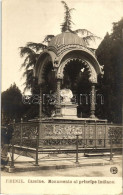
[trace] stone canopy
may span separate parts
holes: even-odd
[[[67,31],[53,37],[49,43],[47,49],[46,49],[41,53],[39,58],[35,67],[34,74],[38,79],[38,83],[40,84],[44,83],[44,79],[43,74],[44,76],[45,69],[49,62],[51,62],[54,70],[56,71],[56,77],[60,79],[63,79],[63,72],[65,67],[70,61],[74,61],[78,60],[82,63],[84,63],[87,68],[88,68],[90,73],[90,77],[89,80],[93,83],[97,83],[97,77],[99,74],[103,74],[102,68],[98,62],[96,58],[95,54],[92,49],[88,48],[87,47],[85,43],[84,39],[83,39],[77,35],[71,32]]]
[[[63,106],[61,103],[61,97],[60,93],[61,89],[61,84],[64,79],[65,70],[68,65],[71,70],[72,65],[75,69],[71,71],[78,71],[77,67],[79,67],[79,71],[83,71],[83,69],[87,69],[89,78],[88,76],[89,81],[91,84],[91,99],[90,114],[91,112],[90,118],[95,118],[95,85],[97,82],[98,75],[103,74],[102,68],[103,68],[98,62],[95,54],[93,50],[94,49],[89,48],[86,46],[86,42],[80,37],[74,33],[71,32],[67,30],[67,31],[53,37],[49,43],[47,49],[44,50],[40,55],[34,69],[34,76],[38,78],[38,84],[41,86],[44,86],[48,72],[53,71],[55,72],[56,86],[56,115],[54,116],[61,116],[62,110],[67,108],[67,104],[64,109]],[[71,112],[75,110],[71,104]],[[40,114],[42,109],[40,104]],[[40,94],[42,93],[42,87],[40,89],[41,93]],[[76,115],[78,114],[73,114]]]

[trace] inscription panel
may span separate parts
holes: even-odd
[[[62,124],[43,124],[42,126],[43,130],[44,138],[57,138],[61,139],[64,138],[68,139],[69,137],[69,139],[76,138],[76,135],[81,135],[79,136],[83,137],[84,131],[84,126],[80,125],[63,124]]]

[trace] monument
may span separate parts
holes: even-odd
[[[35,147],[40,150],[40,152],[47,150],[47,152],[55,152],[53,151],[59,152],[61,149],[65,152],[69,151],[75,152],[75,148],[77,137],[79,136],[78,143],[81,149],[86,148],[109,148],[112,129],[113,127],[113,133],[118,139],[121,135],[122,130],[120,126],[116,126],[112,124],[107,123],[107,120],[98,118],[95,113],[96,109],[96,86],[98,82],[98,76],[103,74],[102,67],[98,62],[95,54],[92,49],[88,48],[85,44],[84,40],[77,35],[67,30],[67,31],[60,34],[52,38],[47,48],[40,55],[36,64],[34,68],[34,75],[38,80],[38,84],[40,87],[40,94],[39,117],[35,119],[25,122],[18,123],[14,125],[16,137],[19,137],[21,146],[26,146]],[[88,115],[84,115],[85,110],[81,107],[82,115],[79,115],[80,106],[77,101],[73,101],[75,93],[83,91],[83,86],[90,94],[90,102],[88,105]],[[53,111],[50,116],[44,117],[43,113],[44,109],[43,95],[47,93],[54,96],[55,96]],[[115,142],[116,146],[121,147],[122,143],[116,139]],[[51,90],[48,89],[50,85]]]
[[[85,69],[88,71],[89,79],[90,84],[91,82],[91,89],[90,94],[91,92],[90,114],[90,119],[96,119],[95,114],[95,86],[97,83],[97,79],[98,75],[103,74],[102,68],[98,62],[96,58],[95,54],[92,49],[86,47],[84,40],[77,35],[67,30],[67,31],[60,34],[54,37],[49,43],[48,47],[41,53],[39,58],[35,67],[34,74],[38,79],[38,83],[40,86],[40,93],[42,97],[43,89],[43,85],[45,85],[45,82],[47,78],[47,74],[51,74],[49,73],[53,71],[55,72],[56,86],[56,105],[55,117],[62,117],[67,116],[68,111],[69,112],[73,113],[71,115],[72,118],[73,116],[77,117],[76,108],[77,105],[72,105],[71,101],[70,100],[72,97],[73,92],[70,88],[68,89],[65,87],[61,89],[61,84],[64,80],[65,74],[68,66],[69,68],[73,68],[71,72],[75,72],[75,74],[71,80],[71,82],[74,82],[77,77],[79,73]],[[69,77],[74,73],[70,73],[70,71],[67,71],[67,73]],[[42,112],[42,105],[40,105],[40,115]],[[61,102],[61,97],[62,95],[63,102]]]
[[[105,123],[107,120],[98,119],[95,115],[95,88],[97,81],[98,76],[103,74],[102,68],[98,62],[93,50],[87,47],[83,39],[77,35],[67,30],[67,31],[60,34],[51,39],[47,48],[41,53],[34,70],[34,76],[37,77],[40,88],[40,100],[39,119],[40,123],[39,134],[39,139],[44,139],[46,144],[51,144],[51,140],[55,145],[61,144],[64,138],[64,144],[74,143],[76,138],[75,135],[80,134],[82,139],[89,138],[97,138],[101,136],[104,137],[105,127]],[[76,80],[80,77],[78,76],[84,73],[85,71],[87,76],[88,74],[88,79],[91,86],[91,90],[90,92],[91,96],[90,107],[90,115],[86,118],[78,117],[77,110],[78,104],[72,102],[73,94],[75,87]],[[48,79],[48,75],[52,74],[53,71],[56,83],[56,94],[55,113],[51,117],[45,118],[42,117],[42,97],[44,86],[46,86],[46,82]],[[67,83],[65,86],[65,79],[67,79]],[[94,145],[94,140],[93,140],[91,144]],[[103,126],[97,126],[97,124],[102,125]],[[95,128],[97,132],[95,135]],[[88,122],[89,125],[85,126]]]

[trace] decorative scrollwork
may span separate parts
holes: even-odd
[[[93,126],[86,126],[85,135],[86,133],[86,138],[93,139],[95,134],[95,127]]]
[[[93,145],[94,141],[93,139],[89,139],[89,145]]]
[[[112,139],[114,144],[118,144],[122,143],[122,139],[121,141],[122,135],[122,127],[110,127],[108,133],[109,140],[110,139]]]
[[[38,123],[18,123],[14,125],[14,144],[26,146],[29,146],[30,144],[30,147],[34,145],[36,144],[33,144],[33,141],[35,142],[34,139],[36,140],[36,138],[38,130]],[[32,141],[30,141],[31,139]]]
[[[112,139],[112,143],[115,144],[122,144],[122,135],[123,137],[122,131],[122,127],[117,127],[113,126],[115,127],[110,127],[108,131],[109,145],[111,143],[111,139]]]
[[[98,144],[101,145],[102,145],[102,139],[98,139]]]
[[[52,145],[50,146],[57,145],[55,146],[60,145],[76,145],[76,139],[44,139],[43,141],[43,145]],[[79,145],[82,145],[83,144],[83,140],[81,139],[79,139],[78,142]]]
[[[104,138],[104,137],[105,133],[104,135],[105,131],[104,133],[105,129],[105,126],[99,125],[101,126],[97,126],[97,138],[102,139],[100,138]]]
[[[62,137],[66,136],[70,138],[71,138],[71,136],[80,135],[82,136],[83,135],[84,127],[85,126],[79,125],[63,124],[43,124],[43,129],[45,137],[46,136],[59,136],[61,135]]]
[[[110,125],[106,131],[105,124],[99,124],[95,126],[94,124],[86,124],[88,125],[72,123],[74,124],[68,123],[59,123],[43,122],[41,127],[42,127],[41,131],[43,132],[43,136],[41,139],[39,136],[39,145],[49,146],[54,145],[58,146],[71,145],[76,145],[76,135],[79,135],[78,144],[82,146],[82,145],[86,143],[87,147],[91,147],[95,145],[104,147],[105,143],[108,145],[111,143],[111,137],[114,145],[115,144],[119,146],[120,145],[122,145],[122,128],[123,127]],[[28,147],[36,147],[36,142],[38,133],[39,123],[28,122],[26,123],[18,123],[14,125],[14,144],[15,144]],[[107,140],[105,140],[105,135]]]

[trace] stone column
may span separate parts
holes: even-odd
[[[40,95],[39,100],[39,121],[41,121],[42,115],[42,92],[43,88],[42,90],[42,85],[40,85],[40,93],[39,97]]]
[[[90,107],[90,118],[95,118],[95,105],[96,95],[95,88],[95,84],[92,84],[91,88],[91,92],[90,99],[91,100],[90,103],[91,104]]]
[[[56,116],[61,116],[61,103],[60,100],[61,102],[60,97],[61,83],[61,79],[57,79],[57,85],[56,98]]]
[[[36,135],[38,138],[38,145],[42,145],[43,141],[42,143],[43,135],[42,122],[42,100],[43,90],[42,85],[40,85],[40,89],[39,100],[39,126],[37,130],[37,135]]]

